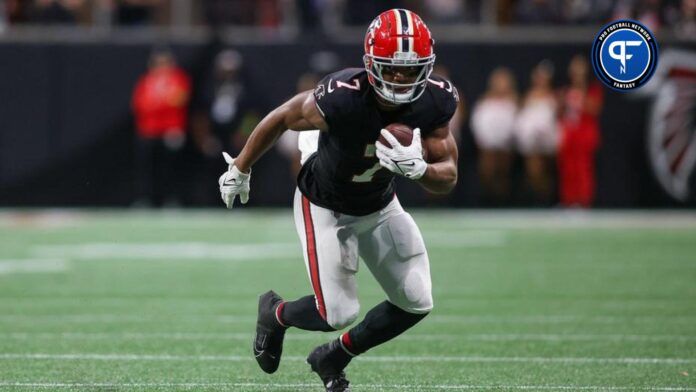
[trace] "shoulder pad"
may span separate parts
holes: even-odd
[[[369,86],[364,69],[356,68],[349,68],[325,76],[318,84],[314,91],[314,97],[318,108],[330,126],[333,121],[337,120],[341,117],[351,113],[357,107],[361,106],[363,96],[365,91]]]
[[[432,73],[428,80],[429,88],[434,94],[436,97],[441,98],[445,100],[452,99],[456,102],[459,102],[459,95],[457,90],[454,86],[450,81]]]

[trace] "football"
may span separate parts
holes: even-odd
[[[385,129],[389,131],[399,142],[402,146],[408,146],[411,144],[413,136],[413,132],[411,128],[406,125],[399,123],[393,123],[386,126]],[[378,141],[388,147],[392,147],[390,143],[380,134]]]

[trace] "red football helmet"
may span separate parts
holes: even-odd
[[[365,51],[364,62],[368,75],[368,79],[378,95],[387,101],[396,104],[410,103],[418,99],[424,92],[428,78],[432,71],[435,60],[433,49],[434,41],[428,28],[418,15],[408,10],[402,9],[393,9],[380,14],[370,25],[365,36],[364,47]],[[397,72],[408,80],[408,84],[385,80],[385,75],[393,77]]]

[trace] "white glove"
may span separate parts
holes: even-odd
[[[379,160],[381,166],[395,173],[414,180],[421,178],[426,173],[427,165],[423,158],[423,154],[419,127],[413,130],[413,138],[410,146],[403,146],[398,141],[389,131],[382,129],[380,134],[393,146],[390,148],[378,141],[376,143],[376,155]]]
[[[250,186],[250,176],[251,172],[247,173],[242,173],[234,164],[234,160],[227,152],[222,152],[223,156],[228,165],[228,170],[221,175],[219,179],[220,191],[223,202],[226,204],[227,208],[232,208],[237,195],[239,195],[242,204],[246,204],[249,198]]]

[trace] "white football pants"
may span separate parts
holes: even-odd
[[[305,262],[320,314],[333,328],[342,329],[354,322],[359,314],[359,306],[355,274],[358,270],[358,257],[362,259],[385,292],[390,302],[405,311],[413,313],[427,313],[433,308],[429,261],[421,234],[411,215],[404,211],[397,198],[380,211],[364,216],[354,216],[336,213],[312,203],[297,189],[294,200],[294,219],[303,249]]]

